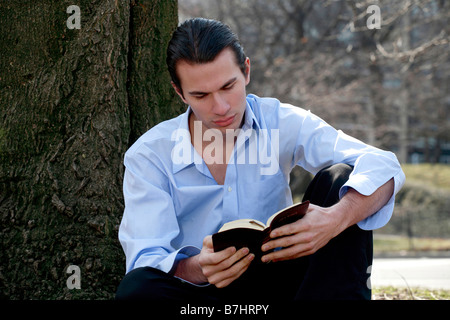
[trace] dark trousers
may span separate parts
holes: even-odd
[[[116,295],[116,299],[144,299],[172,301],[205,301],[218,302],[225,301],[268,302],[302,300],[369,300],[371,296],[371,291],[367,284],[369,276],[368,267],[372,265],[373,251],[372,232],[361,230],[357,225],[353,225],[331,240],[314,254],[289,261],[273,262],[266,264],[252,262],[249,269],[238,279],[225,288],[219,289],[212,285],[204,287],[195,286],[151,267],[137,268],[127,274],[119,285]],[[314,178],[308,187],[303,199],[326,208],[337,202],[340,187],[347,181],[352,169],[349,165],[339,164],[321,170]]]

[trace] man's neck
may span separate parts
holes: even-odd
[[[238,136],[239,130],[227,129],[225,133],[218,129],[211,129],[206,127],[200,120],[196,120],[195,116],[192,112],[189,116],[189,127],[191,138],[191,142],[197,152],[200,154],[207,164],[227,164],[233,151],[234,146]]]

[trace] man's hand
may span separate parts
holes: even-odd
[[[341,200],[336,204],[328,208],[325,208],[310,204],[306,215],[301,219],[295,222],[276,229],[271,232],[270,237],[274,239],[268,242],[261,247],[263,252],[276,248],[282,247],[282,249],[265,255],[261,258],[263,262],[274,261],[288,260],[312,254],[327,244],[333,238],[349,227],[370,216],[382,208],[388,201],[391,197],[394,191],[394,182],[392,178],[369,196],[365,196],[350,188]]]
[[[334,215],[330,208],[324,208],[310,204],[307,214],[301,219],[293,223],[277,228],[271,232],[270,237],[274,239],[268,242],[262,246],[263,252],[282,246],[281,250],[272,252],[262,257],[263,262],[288,260],[297,258],[315,253],[319,249],[324,246],[334,237],[341,232],[343,227],[337,219],[338,215]]]
[[[248,268],[251,262],[254,258],[254,254],[249,254],[249,248],[243,248],[237,251],[234,247],[230,247],[219,252],[214,252],[212,240],[212,236],[208,236],[204,238],[203,245],[201,252],[199,255],[198,262],[207,281],[219,288],[225,287],[241,276]]]
[[[174,275],[178,277],[197,284],[209,282],[219,288],[225,287],[240,277],[248,268],[251,262],[254,258],[254,254],[249,254],[248,248],[243,248],[237,251],[234,247],[230,247],[219,252],[214,252],[212,238],[212,236],[206,236],[203,241],[203,246],[200,254],[186,259],[181,260],[178,264]]]

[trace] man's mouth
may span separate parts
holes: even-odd
[[[236,116],[237,115],[233,115],[233,116],[217,120],[213,121],[215,124],[221,127],[225,127],[230,125],[234,120]]]

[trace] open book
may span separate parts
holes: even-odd
[[[245,247],[249,248],[250,252],[255,254],[256,258],[260,258],[262,255],[261,246],[270,240],[270,234],[272,230],[287,224],[292,223],[303,217],[306,213],[309,205],[309,201],[295,204],[277,212],[270,217],[265,224],[259,221],[252,219],[241,219],[232,221],[224,224],[219,231],[212,236],[213,244],[215,252],[220,251],[234,245],[238,249]]]

